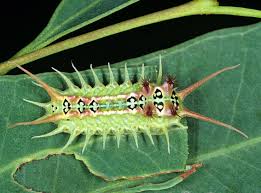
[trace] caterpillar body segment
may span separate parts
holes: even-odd
[[[74,140],[78,136],[82,134],[86,136],[84,142],[82,153],[84,152],[91,137],[97,135],[102,137],[103,148],[106,148],[107,135],[115,135],[118,148],[123,135],[129,135],[133,136],[137,149],[139,145],[137,135],[143,133],[147,135],[154,146],[153,135],[165,135],[168,147],[168,151],[170,154],[170,139],[168,133],[170,128],[181,129],[188,129],[181,122],[182,117],[191,117],[219,125],[235,131],[246,137],[248,136],[236,128],[229,125],[191,111],[183,106],[183,100],[192,92],[200,86],[221,73],[235,68],[239,66],[227,67],[199,81],[186,89],[179,91],[175,88],[175,80],[170,78],[161,84],[162,80],[162,65],[160,56],[159,74],[156,83],[152,83],[145,79],[144,66],[142,64],[142,71],[138,82],[132,83],[129,77],[127,66],[126,64],[124,73],[125,81],[119,85],[115,80],[110,64],[108,64],[108,68],[110,80],[108,85],[104,85],[99,79],[92,67],[90,66],[94,79],[95,86],[92,87],[86,83],[82,76],[73,64],[73,67],[77,74],[81,84],[80,88],[74,85],[71,80],[58,70],[54,69],[64,80],[68,87],[66,91],[60,91],[53,88],[25,69],[19,66],[18,67],[27,74],[43,88],[45,89],[51,98],[51,101],[47,103],[42,103],[31,101],[25,98],[25,101],[45,109],[46,113],[42,118],[29,122],[22,122],[14,124],[13,126],[24,125],[33,125],[52,122],[57,124],[57,128],[49,133],[33,137],[35,138],[48,137],[61,133],[67,133],[70,135],[69,139],[62,150],[68,147]]]

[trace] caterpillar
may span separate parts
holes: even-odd
[[[208,76],[186,88],[179,92],[175,86],[176,83],[174,78],[169,77],[162,83],[163,79],[161,58],[160,56],[158,70],[157,81],[153,83],[144,78],[144,64],[143,64],[139,80],[135,83],[132,83],[129,77],[127,65],[125,63],[124,74],[124,82],[120,85],[116,82],[110,65],[108,63],[109,80],[109,84],[105,85],[100,81],[92,66],[90,66],[94,79],[95,86],[91,87],[86,81],[72,63],[72,66],[77,74],[82,87],[77,87],[72,81],[61,72],[53,68],[62,78],[66,83],[68,88],[63,91],[53,88],[38,78],[38,77],[22,67],[17,66],[28,75],[47,92],[51,99],[48,103],[42,103],[28,100],[27,98],[23,100],[45,109],[45,115],[35,120],[28,122],[18,122],[11,126],[14,127],[21,125],[34,125],[51,122],[57,124],[57,128],[50,132],[45,134],[32,137],[35,138],[49,137],[61,133],[68,133],[70,136],[67,142],[62,149],[63,150],[69,146],[78,135],[86,135],[82,149],[83,154],[89,141],[92,136],[97,135],[102,136],[103,148],[106,146],[106,139],[108,135],[114,135],[116,138],[117,146],[120,147],[120,140],[123,135],[132,135],[138,149],[137,134],[142,133],[147,135],[154,146],[152,135],[165,135],[168,153],[170,153],[170,141],[168,133],[171,126],[176,126],[177,129],[187,129],[187,127],[181,123],[181,119],[185,117],[190,117],[215,124],[237,132],[247,138],[247,135],[235,127],[192,111],[184,106],[183,102],[188,95],[205,83],[223,72],[237,68],[239,65],[224,68]]]

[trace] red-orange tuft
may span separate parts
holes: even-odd
[[[142,83],[143,89],[146,93],[147,94],[151,93],[150,92],[150,82],[147,80],[143,80]]]

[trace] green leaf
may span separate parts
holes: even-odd
[[[259,160],[260,152],[261,132],[259,128],[260,122],[260,107],[261,87],[259,81],[261,67],[260,62],[261,58],[260,53],[261,23],[255,25],[222,30],[210,33],[175,47],[130,60],[115,64],[114,68],[122,66],[127,62],[131,69],[132,76],[136,74],[135,66],[139,69],[141,64],[146,63],[148,76],[154,76],[160,53],[162,57],[164,74],[174,74],[177,78],[180,89],[184,88],[221,68],[241,63],[240,67],[232,71],[226,72],[212,80],[193,93],[185,100],[185,105],[194,111],[225,122],[242,129],[249,137],[248,141],[235,133],[218,126],[192,119],[188,119],[189,133],[189,156],[188,163],[202,163],[203,167],[185,181],[171,189],[161,191],[166,192],[257,192],[261,189],[260,178],[261,164]],[[168,160],[166,160],[164,137],[159,137],[159,142],[154,148],[150,148],[150,144],[141,145],[148,140],[140,137],[141,147],[136,149],[131,140],[126,142],[121,141],[120,150],[116,146],[113,138],[106,148],[106,152],[96,150],[88,155],[91,149],[86,152],[85,157],[80,157],[78,146],[80,146],[81,139],[75,142],[63,155],[58,154],[60,149],[69,137],[66,133],[44,139],[31,139],[32,136],[38,135],[52,130],[56,126],[49,124],[34,126],[27,126],[8,129],[7,126],[15,122],[35,119],[44,114],[43,110],[24,102],[21,98],[44,102],[48,101],[48,96],[43,90],[32,83],[30,78],[20,74],[20,76],[0,76],[1,99],[0,104],[1,108],[0,117],[0,189],[9,192],[29,192],[29,190],[52,192],[109,192],[130,190],[134,186],[140,185],[141,189],[148,183],[162,183],[174,177],[178,174],[159,175],[144,179],[130,180],[119,180],[106,183],[102,178],[120,176],[124,173],[137,174],[137,177],[150,171],[158,173],[156,169],[151,166],[153,161],[163,168],[168,164],[171,159],[175,160],[175,154],[170,154]],[[59,89],[65,89],[64,82],[54,73],[46,73],[39,76],[47,83]],[[134,159],[144,159],[145,166],[131,164]],[[148,160],[153,152],[159,149],[157,159]],[[100,138],[93,139],[96,149],[101,145]],[[89,70],[83,73],[87,80],[91,76]],[[170,140],[172,146],[177,145],[172,136]],[[108,70],[102,68],[99,72],[100,76]],[[141,153],[149,155],[150,156],[135,157]],[[143,171],[134,169],[142,167],[147,169]],[[71,76],[77,84],[79,80]],[[149,149],[142,149],[146,145]],[[131,167],[134,170],[128,171]],[[109,74],[105,74],[105,79]],[[107,153],[112,150],[112,154]]]
[[[43,31],[39,34],[37,38],[24,48],[17,53],[15,57],[37,50],[46,46],[65,35],[77,30],[92,23],[105,17],[130,5],[138,1],[139,0],[116,0],[118,1],[112,0],[79,0],[75,1],[67,0],[63,0],[59,5],[52,16],[48,24]]]

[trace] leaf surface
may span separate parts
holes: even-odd
[[[260,111],[261,85],[260,81],[261,59],[261,41],[261,24],[242,27],[222,30],[210,33],[175,47],[113,65],[116,67],[123,66],[127,61],[129,66],[134,66],[131,71],[135,76],[135,65],[138,70],[142,63],[147,64],[146,72],[153,76],[161,53],[164,66],[164,74],[174,74],[177,78],[180,90],[210,74],[222,68],[240,63],[240,67],[234,70],[225,73],[212,80],[193,93],[185,100],[185,105],[192,110],[228,123],[242,129],[249,137],[248,141],[235,133],[218,126],[192,119],[188,119],[189,133],[189,156],[188,163],[202,163],[203,167],[184,182],[170,189],[162,190],[162,192],[252,192],[257,192],[261,189],[260,178],[261,164],[259,160],[261,136],[260,123]],[[81,140],[75,142],[75,150],[73,146],[62,155],[58,152],[68,138],[67,134],[62,134],[44,139],[31,139],[32,136],[51,131],[56,126],[49,124],[45,124],[36,126],[18,127],[11,129],[6,128],[10,124],[19,121],[31,120],[39,117],[43,114],[43,110],[22,101],[22,97],[43,102],[48,102],[48,96],[43,90],[32,83],[30,78],[24,75],[19,76],[6,76],[0,77],[1,98],[0,103],[1,108],[0,119],[0,189],[9,192],[30,192],[29,189],[48,192],[108,192],[128,190],[133,186],[146,184],[146,182],[161,183],[176,176],[176,174],[161,175],[143,179],[138,179],[133,181],[125,180],[106,182],[102,178],[111,174],[120,176],[129,160],[130,169],[141,166],[131,165],[131,160],[136,159],[140,149],[135,151],[133,142],[129,141],[126,145],[122,144],[125,151],[116,151],[115,140],[112,140],[112,145],[105,151],[115,151],[110,155],[100,151],[95,152],[98,159],[92,160],[92,155],[87,155],[85,159],[78,156],[77,144],[80,144]],[[39,76],[55,88],[65,89],[65,85],[55,73],[46,73]],[[160,164],[160,168],[172,163],[161,163],[166,157],[158,156],[156,162]],[[159,138],[159,145],[165,146],[164,139]],[[138,159],[144,159],[144,163],[148,163],[148,156],[144,156]],[[90,79],[90,71],[84,73],[86,79]],[[148,150],[147,154],[157,150],[157,146]],[[100,75],[108,69],[100,69]],[[116,156],[118,159],[113,159],[105,156]],[[137,173],[137,177],[142,174],[134,171],[124,171]],[[99,139],[93,139],[99,146]],[[119,171],[120,164],[125,166]],[[170,159],[175,159],[172,153]],[[152,167],[149,163],[148,170]],[[77,79],[72,77],[78,84]],[[164,147],[160,152],[165,151]]]

